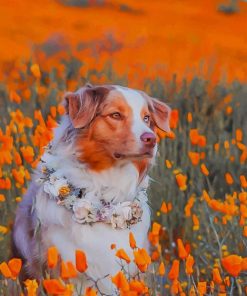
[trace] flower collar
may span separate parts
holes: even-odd
[[[72,217],[75,222],[82,224],[89,224],[101,222],[109,224],[114,228],[118,228],[123,229],[130,228],[131,225],[137,224],[141,220],[143,212],[142,205],[147,202],[147,197],[146,190],[142,188],[138,190],[136,196],[133,201],[128,201],[116,203],[106,201],[102,198],[97,198],[97,200],[88,197],[87,188],[77,188],[64,176],[57,174],[56,170],[52,168],[49,168],[45,162],[42,163],[42,177],[37,180],[37,181],[44,186],[44,191],[48,194],[50,198],[56,201],[59,206],[63,206],[68,210],[72,211],[73,215]],[[106,191],[109,188],[105,188]]]

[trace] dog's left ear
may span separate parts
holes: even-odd
[[[98,109],[100,105],[104,100],[104,99],[110,91],[110,87],[106,86],[93,86],[88,84],[84,87],[83,87],[76,92],[75,93],[71,92],[65,95],[65,107],[66,111],[70,118],[74,128],[83,128],[90,124],[90,122],[95,118]]]
[[[169,121],[170,121],[171,108],[166,104],[154,98],[150,97],[151,100],[150,105],[150,110],[154,121],[156,126],[160,129],[166,132],[170,132],[170,125]]]

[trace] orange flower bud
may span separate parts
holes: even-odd
[[[53,246],[49,248],[47,252],[47,264],[49,268],[55,268],[57,266],[58,258],[58,252],[56,247],[54,246]]]
[[[213,268],[212,275],[213,273],[213,280],[216,284],[220,284],[222,283],[222,279],[218,268]]]
[[[121,270],[120,272],[119,272],[111,279],[114,284],[115,284],[118,289],[124,292],[129,291],[129,284],[125,276]]]
[[[186,260],[185,265],[185,271],[187,275],[189,275],[193,274],[193,270],[194,260],[193,256],[189,254]]]
[[[180,259],[184,259],[187,258],[188,255],[186,250],[185,249],[184,245],[181,239],[177,239],[178,251],[178,255]]]
[[[84,252],[80,250],[76,250],[76,268],[79,272],[84,273],[88,266],[87,265],[87,263],[86,256]]]
[[[177,259],[173,260],[173,262],[170,270],[168,274],[168,278],[172,281],[177,280],[179,275],[179,267],[180,263],[179,260],[175,260]]]
[[[164,276],[165,274],[165,266],[163,262],[161,262],[159,266],[159,267],[158,271],[160,276]]]
[[[136,242],[134,236],[132,232],[130,232],[129,235],[129,244],[132,249],[134,249],[138,246],[136,246]]]
[[[125,251],[123,250],[125,249],[121,249],[117,250],[117,251],[115,255],[119,258],[123,260],[124,260],[129,264],[131,261],[129,257]]]

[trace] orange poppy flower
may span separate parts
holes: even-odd
[[[62,284],[62,282],[57,279],[44,279],[43,281],[43,285],[47,293],[52,294],[58,295],[62,294],[66,292],[66,288],[64,284]]]
[[[77,272],[72,262],[68,261],[69,262],[63,262],[62,260],[61,265],[61,269],[60,274],[61,278],[65,279],[66,280],[72,278],[76,278],[77,276]]]
[[[187,114],[187,120],[190,124],[192,122],[193,118],[192,114],[193,113],[189,112]]]
[[[192,165],[196,166],[197,165],[199,164],[200,160],[200,153],[196,152],[192,152],[190,151],[189,150],[188,155],[191,161]]]
[[[163,262],[161,262],[158,269],[158,272],[160,276],[164,276],[165,274],[165,266]]]
[[[132,232],[130,232],[129,235],[129,244],[132,249],[135,249],[137,247],[135,238]]]
[[[22,160],[20,154],[17,152],[15,152],[14,157],[15,162],[19,167],[22,163]]]
[[[97,296],[97,292],[92,288],[91,287],[87,287],[85,291],[85,296]]]
[[[242,262],[243,260],[241,256],[235,255],[230,255],[226,257],[225,256],[222,260],[221,259],[222,265],[227,272],[231,275],[235,277],[238,276],[241,271],[242,267]]]
[[[19,274],[22,266],[22,260],[18,258],[12,258],[10,261],[9,259],[8,266],[12,274],[12,277],[16,278]]]
[[[58,260],[58,256],[59,256],[57,248],[54,246],[53,246],[49,248],[47,252],[47,264],[49,268],[55,268],[57,265]]]
[[[187,258],[186,257],[185,267],[185,271],[187,275],[189,275],[193,274],[193,270],[194,260],[193,256],[189,254]]]
[[[40,78],[41,76],[41,74],[40,69],[38,64],[32,64],[30,68],[31,72],[35,78]]]
[[[174,109],[171,111],[170,120],[170,125],[171,129],[176,129],[178,125],[179,119],[179,111],[178,109]]]
[[[131,292],[135,292],[139,294],[129,294],[132,295],[146,295],[145,293],[149,292],[148,291],[148,289],[145,284],[141,281],[136,280],[132,280],[131,282],[130,280],[129,287],[130,285],[130,290]]]
[[[210,175],[209,174],[209,172],[205,164],[203,162],[200,167],[202,173],[206,176]]]
[[[184,259],[187,258],[188,254],[186,250],[185,249],[184,245],[181,239],[177,239],[178,251],[178,255],[180,259]]]
[[[222,279],[218,268],[213,268],[212,274],[213,276],[213,280],[216,284],[220,284],[222,283]]]
[[[172,281],[177,280],[179,275],[179,268],[180,264],[179,260],[175,260],[177,259],[173,260],[173,262],[170,270],[168,274],[168,278]]]
[[[36,280],[32,280],[28,279],[25,282],[24,280],[24,284],[27,290],[27,296],[37,296],[37,294],[38,284]]]
[[[194,232],[195,231],[199,230],[200,226],[200,223],[198,218],[194,213],[192,217],[192,218],[194,226],[193,227]]]
[[[161,227],[161,225],[159,223],[155,222],[154,222],[152,226],[152,231],[153,235],[157,235],[158,237]]]
[[[145,272],[146,271],[148,267],[151,262],[151,258],[148,254],[146,250],[143,247],[142,249],[138,249],[133,252],[134,256],[134,260],[137,266],[141,272]]]
[[[123,250],[125,249],[121,249],[117,250],[117,251],[115,255],[119,258],[123,260],[124,260],[129,264],[131,261],[129,257],[125,251]]]
[[[2,262],[0,265],[0,271],[3,275],[5,278],[12,278],[12,273],[9,267],[6,262]]]
[[[22,103],[21,102],[21,97],[17,94],[18,93],[14,91],[10,91],[9,98],[10,96],[10,101],[14,102],[18,104]]]
[[[2,194],[0,194],[0,202],[4,202],[6,200],[4,195]]]
[[[124,292],[129,291],[129,284],[125,276],[122,271],[119,271],[116,275],[111,278],[112,282],[115,284],[118,289]]]
[[[247,179],[244,175],[240,175],[239,180],[240,178],[240,183],[242,188],[247,188]]]
[[[205,295],[207,291],[207,283],[203,281],[203,282],[201,281],[200,283],[199,281],[197,287],[199,295]]]
[[[87,263],[86,256],[84,252],[80,250],[76,250],[76,268],[79,272],[84,273],[88,266],[87,265]]]
[[[239,128],[240,129],[236,129],[235,136],[236,134],[236,141],[241,142],[242,142],[243,138],[243,133],[241,129]]]
[[[181,173],[179,173],[174,177],[176,178],[176,182],[178,186],[181,191],[185,191],[187,188],[187,176]]]
[[[20,150],[22,152],[23,158],[27,161],[25,162],[29,163],[33,162],[34,156],[34,152],[33,147],[29,146],[25,146],[27,147],[21,147]]]
[[[170,161],[166,159],[165,162],[166,166],[168,169],[172,168],[172,164],[171,161]]]
[[[168,211],[167,205],[165,201],[163,201],[161,206],[160,211],[165,214],[169,212]]]
[[[225,174],[225,179],[227,184],[230,185],[232,185],[234,182],[232,175],[228,172]]]

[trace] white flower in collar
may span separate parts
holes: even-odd
[[[73,211],[74,213],[73,218],[76,222],[81,223],[87,223],[94,222],[95,220],[95,210],[93,207],[92,203],[88,200],[83,198],[84,199],[78,199],[76,203],[73,206]]]
[[[54,175],[52,174],[48,180],[44,182],[44,191],[53,196],[56,197],[64,194],[65,190],[68,194],[69,192],[69,185],[66,179],[64,178],[58,178]]]
[[[131,221],[131,202],[122,202],[122,203],[115,206],[111,218],[111,223],[113,228],[119,228],[123,229],[127,227],[127,223],[130,219]]]

